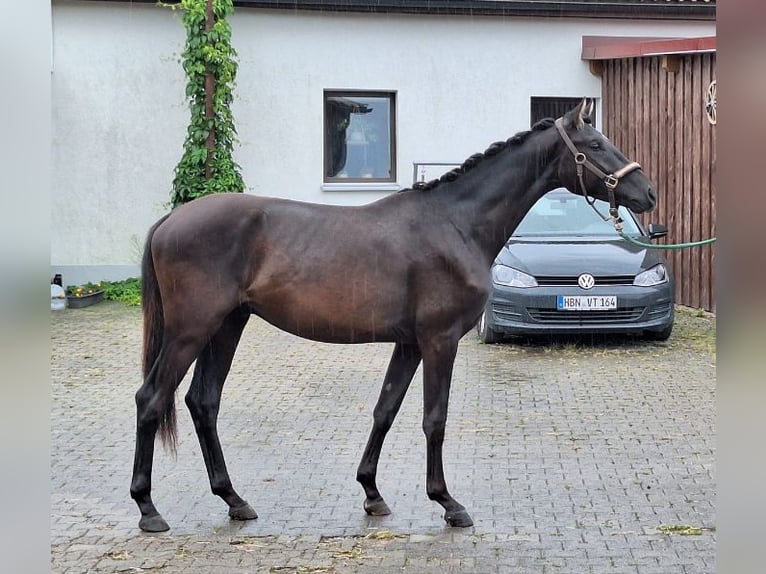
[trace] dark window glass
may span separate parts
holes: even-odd
[[[388,182],[396,180],[395,143],[395,95],[391,93],[326,91],[324,99],[324,182],[360,181],[383,181]]]
[[[551,118],[555,119],[562,116],[581,102],[583,98],[575,97],[531,97],[531,112],[530,110],[531,125],[545,118]],[[592,119],[592,125],[596,126],[596,113],[594,108]]]

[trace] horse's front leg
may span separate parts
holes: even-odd
[[[426,486],[428,497],[437,502],[445,509],[444,519],[451,526],[468,527],[474,524],[466,509],[449,494],[444,476],[442,452],[448,408],[449,396],[453,368],[459,338],[447,336],[435,336],[421,342],[424,370],[424,399],[423,430],[426,436],[427,446],[427,477]]]
[[[373,413],[373,426],[357,472],[357,480],[364,488],[366,496],[364,508],[368,515],[390,515],[390,510],[378,490],[376,483],[377,466],[385,436],[390,429],[398,412],[421,359],[419,346],[397,343],[394,349],[379,397]]]
[[[192,382],[185,400],[192,417],[208,474],[212,492],[223,499],[229,507],[229,516],[236,520],[248,520],[257,518],[257,514],[250,505],[237,494],[232,485],[226,466],[217,430],[217,422],[223,386],[228,373],[243,330],[249,318],[249,313],[238,308],[226,318],[218,332],[212,337],[198,358]]]

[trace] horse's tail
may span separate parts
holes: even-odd
[[[148,232],[143,254],[141,267],[142,281],[143,339],[143,372],[144,380],[148,377],[158,359],[162,347],[164,332],[164,314],[161,294],[154,266],[151,244],[154,233],[170,214],[166,214]],[[164,445],[175,451],[176,433],[175,393],[170,393],[163,406],[160,418],[158,431]]]

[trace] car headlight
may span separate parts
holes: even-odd
[[[668,282],[668,275],[667,270],[664,264],[659,264],[637,275],[634,280],[633,284],[637,286],[653,286]]]
[[[536,279],[530,275],[508,266],[498,264],[493,267],[492,272],[493,282],[500,285],[525,288],[536,287],[537,283]]]

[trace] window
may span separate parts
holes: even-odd
[[[325,91],[324,98],[324,183],[396,182],[395,96],[394,92]]]
[[[583,98],[577,97],[531,97],[530,126],[545,118],[551,118],[555,119],[562,116],[581,102]],[[596,127],[596,112],[594,108],[592,119],[592,125]]]
[[[611,221],[604,221],[592,207],[587,203],[585,198],[559,189],[548,193],[536,202],[522,220],[513,234],[513,237],[569,235],[573,236],[594,235],[616,236],[616,232]],[[625,234],[640,234],[641,232],[627,207],[619,206],[619,214],[623,221]],[[609,204],[601,200],[595,200],[595,206],[600,213],[608,213]]]

